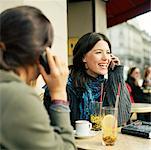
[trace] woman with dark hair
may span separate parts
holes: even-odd
[[[100,97],[104,98],[103,99],[103,106],[115,106],[115,103],[119,82],[121,86],[119,105],[118,125],[120,126],[124,124],[128,121],[130,114],[130,108],[131,106],[128,92],[127,91],[123,77],[123,66],[121,66],[118,58],[111,53],[111,45],[108,39],[105,35],[99,33],[91,32],[93,33],[88,33],[81,37],[75,46],[73,53],[73,64],[70,75],[68,79],[67,89],[68,97],[70,102],[71,116],[71,121],[73,125],[76,120],[81,119],[85,119],[89,120],[90,112],[89,107],[90,101],[100,101]],[[108,80],[104,79],[104,75],[108,75]],[[103,85],[104,89],[102,93],[101,89],[101,85]]]
[[[105,35],[99,33],[91,32],[93,33],[88,33],[81,37],[75,46],[73,53],[73,65],[69,67],[71,67],[71,71],[68,79],[67,88],[67,92],[71,111],[70,116],[72,125],[74,126],[76,120],[83,119],[90,120],[90,113],[89,106],[91,101],[98,101],[103,100],[103,106],[115,106],[115,103],[119,82],[121,86],[119,105],[119,112],[118,125],[120,126],[124,124],[129,120],[130,114],[131,105],[129,95],[123,77],[123,66],[121,66],[118,58],[114,56],[111,52],[111,45],[109,41]],[[47,90],[45,94],[45,99],[49,98]],[[108,75],[108,80],[104,79],[104,75]],[[45,102],[46,107],[48,108],[48,103]],[[103,91],[100,90],[103,89]]]
[[[131,90],[130,94],[133,99],[135,103],[138,103],[142,101],[143,99],[143,92],[139,84],[139,80],[141,76],[140,71],[141,70],[137,67],[133,67],[129,69],[128,72],[126,83],[126,85],[127,83],[129,87],[130,85]]]
[[[50,22],[39,9],[29,6],[21,6],[6,10],[0,14],[0,30],[1,28],[0,37],[0,103],[1,107],[0,120],[1,120],[0,127],[0,149],[15,149],[13,150],[21,149],[35,150],[39,149],[43,150],[47,149],[52,150],[66,149],[67,150],[76,149],[74,142],[74,138],[69,116],[69,108],[67,100],[66,87],[66,83],[68,75],[68,67],[60,61],[58,57],[54,56],[48,51],[52,44],[53,38],[53,30]],[[45,109],[41,103],[40,99],[33,89],[29,85],[32,80],[36,80],[40,73],[42,75],[50,91],[52,105],[50,106],[49,110],[51,122]],[[47,74],[39,61],[40,55],[44,53],[46,51],[49,66],[51,69],[51,73]]]
[[[132,98],[133,98],[135,103],[151,103],[150,96],[151,96],[150,93],[144,93],[142,88],[139,84],[139,81],[141,77],[140,70],[138,67],[133,67],[129,69],[127,77],[126,84],[128,84],[130,86],[131,90],[130,94]],[[150,123],[151,119],[151,113],[138,113],[137,115],[137,119],[140,120],[145,121],[149,121]]]

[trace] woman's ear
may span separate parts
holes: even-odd
[[[5,50],[6,48],[4,43],[2,42],[0,42],[0,49],[1,49]]]
[[[81,60],[85,63],[86,63],[86,59],[85,57]]]
[[[85,66],[86,71],[88,68],[87,62],[85,56],[82,60]]]

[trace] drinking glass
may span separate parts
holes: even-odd
[[[95,101],[91,101],[90,104],[90,114],[91,112],[90,116],[90,120],[92,124],[92,130],[96,130],[96,131],[101,129],[101,124],[102,118],[101,114],[102,102]]]
[[[102,118],[103,116],[102,123],[102,144],[107,146],[110,145],[110,146],[115,144],[115,142],[117,139],[117,109],[116,109],[112,107],[103,107],[102,110]]]

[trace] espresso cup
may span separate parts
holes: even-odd
[[[85,120],[78,120],[74,123],[76,123],[76,134],[79,136],[88,136],[90,133],[90,131],[92,127],[92,125],[89,121]]]

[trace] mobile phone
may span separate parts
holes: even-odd
[[[111,61],[109,65],[108,70],[114,70],[114,68],[112,62],[113,61],[112,54],[110,55],[111,57]]]
[[[47,74],[50,74],[50,69],[47,59],[46,51],[44,51],[41,55],[40,53],[39,61],[42,66],[43,66]]]

